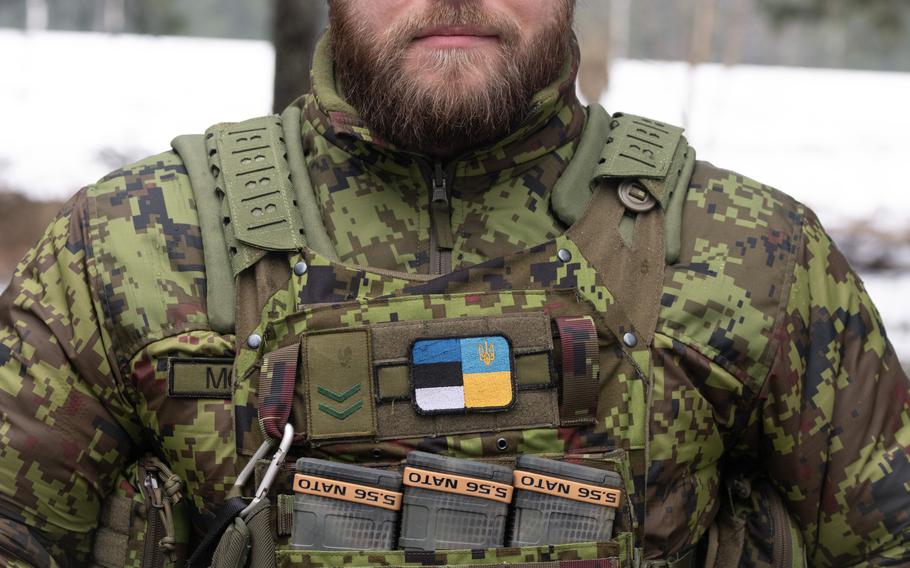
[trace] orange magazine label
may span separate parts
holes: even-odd
[[[481,498],[506,503],[511,503],[514,488],[510,485],[481,479],[406,467],[403,476],[403,484],[406,486]]]
[[[297,473],[294,478],[293,487],[294,492],[340,500],[397,511],[401,509],[402,497],[401,493],[378,488]]]
[[[620,507],[621,490],[562,479],[525,471],[516,470],[513,474],[515,488],[564,498],[586,503],[616,508]]]

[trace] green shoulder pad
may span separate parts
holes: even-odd
[[[206,280],[206,309],[212,329],[220,333],[234,333],[234,280],[225,237],[221,212],[221,199],[216,191],[215,178],[211,175],[204,136],[200,135],[183,135],[176,138],[171,142],[172,148],[179,155],[187,170],[199,219],[200,228],[203,244]]]
[[[610,123],[610,133],[604,146],[595,177],[614,178],[633,178],[639,180],[660,204],[662,208],[666,208],[684,166],[689,146],[683,135],[683,129],[653,120],[630,114],[615,113]]]
[[[223,196],[222,211],[228,248],[235,276],[258,261],[268,251],[293,251],[303,247],[302,224],[286,158],[282,126],[279,116],[270,116],[253,119],[239,123],[217,125],[207,130],[206,137],[210,166],[216,181],[216,191]]]
[[[329,259],[338,259],[322,220],[314,192],[309,181],[300,141],[300,108],[292,104],[280,117],[268,116],[237,123],[220,124],[208,129],[206,135],[178,136],[171,144],[187,168],[199,216],[205,254],[208,312],[212,328],[223,333],[234,332],[234,304],[235,276],[255,264],[269,251],[295,251],[307,245]]]

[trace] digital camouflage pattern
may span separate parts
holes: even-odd
[[[524,548],[505,548],[482,551],[465,551],[407,552],[403,551],[350,553],[306,552],[282,551],[278,557],[278,567],[309,566],[313,568],[327,568],[341,566],[406,566],[410,567],[451,565],[472,566],[506,565],[533,568],[619,568],[621,559],[619,548],[605,543],[580,546],[564,545]]]
[[[309,331],[407,320],[561,310],[597,314],[603,386],[596,424],[567,428],[554,425],[520,431],[470,431],[470,420],[438,418],[435,427],[461,429],[458,433],[302,446],[291,452],[391,466],[411,449],[506,461],[518,453],[538,453],[594,462],[622,472],[633,508],[615,544],[573,546],[555,556],[561,562],[618,556],[628,566],[629,541],[639,535],[648,559],[668,556],[700,542],[716,519],[740,515],[744,566],[800,565],[803,555],[811,566],[896,565],[910,563],[910,387],[863,285],[809,210],[782,193],[703,162],[697,165],[685,202],[681,258],[665,270],[662,297],[658,325],[652,343],[622,352],[611,317],[621,308],[584,249],[559,227],[546,202],[555,167],[569,159],[574,116],[565,120],[536,162],[509,153],[526,145],[498,145],[487,152],[513,165],[495,170],[497,191],[519,187],[520,202],[547,211],[540,217],[527,208],[529,234],[507,239],[517,212],[512,198],[484,200],[475,221],[454,223],[471,232],[458,247],[465,255],[457,272],[431,280],[332,263],[307,249],[286,256],[290,267],[304,257],[311,267],[304,277],[281,281],[262,311],[263,348],[235,350],[236,337],[212,332],[207,318],[205,269],[197,210],[185,169],[176,153],[164,153],[120,170],[76,194],[21,263],[0,304],[0,558],[10,565],[69,566],[87,564],[103,498],[115,490],[125,494],[124,475],[144,451],[157,452],[184,481],[190,512],[182,518],[197,540],[262,435],[257,426],[258,366],[265,351]],[[419,251],[404,241],[425,239],[423,203],[384,212],[371,160],[397,153],[364,132],[357,142],[365,154],[338,149],[333,141],[348,136],[305,118],[311,173],[321,162],[330,172],[314,175],[336,245],[351,263],[372,262],[413,274],[424,269]],[[234,400],[168,398],[168,357],[237,357]],[[553,552],[506,551],[455,554],[458,563],[554,561]],[[381,219],[345,214],[347,192],[363,191]],[[320,566],[318,558],[280,548],[281,566]],[[427,192],[414,158],[401,156],[388,163],[406,163],[415,188]],[[382,243],[395,242],[394,254],[373,249],[374,223],[382,223]],[[351,561],[381,565],[385,560],[352,555]],[[572,252],[571,263],[555,259],[560,247]],[[499,437],[509,442],[505,454],[496,446]],[[478,237],[477,226],[499,228]]]
[[[415,273],[429,273],[431,186],[436,162],[430,158],[399,150],[370,131],[357,116],[324,109],[319,99],[337,96],[332,83],[318,80],[322,73],[314,73],[314,92],[297,102],[303,109],[303,146],[308,168],[322,211],[322,216],[342,263]],[[549,209],[550,192],[572,157],[585,123],[585,112],[575,96],[576,57],[554,84],[539,93],[532,102],[533,112],[524,125],[494,146],[478,149],[441,164],[450,198],[451,230],[454,239],[453,268],[476,264],[553,239],[565,230]]]

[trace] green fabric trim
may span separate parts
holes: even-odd
[[[311,80],[313,87],[313,91],[321,106],[327,113],[338,112],[354,117],[359,116],[356,110],[342,98],[336,84],[334,69],[334,60],[330,35],[327,30],[318,41],[314,53],[311,74]]]
[[[176,137],[171,143],[172,147],[182,160],[187,170],[196,204],[203,244],[206,278],[206,300],[208,319],[212,330],[224,334],[234,333],[234,281],[221,219],[221,204],[215,190],[215,180],[210,172],[205,141],[203,135],[185,135]]]
[[[631,248],[634,240],[635,224],[635,218],[628,215],[623,215],[619,224],[619,233],[626,247]]]
[[[320,210],[304,159],[301,134],[301,108],[295,104],[287,108],[281,115],[288,164],[307,246],[330,260],[337,261],[338,257],[334,246],[321,217]]]
[[[671,196],[666,211],[666,263],[670,265],[675,264],[678,260],[681,252],[682,222],[684,204],[686,200],[690,181],[694,172],[696,160],[696,151],[690,147],[687,152],[684,165]]]
[[[551,199],[551,208],[558,218],[567,226],[571,226],[581,218],[593,194],[591,183],[603,151],[605,142],[610,132],[610,117],[601,105],[593,105],[588,108],[588,118],[578,146],[572,159],[553,189]]]

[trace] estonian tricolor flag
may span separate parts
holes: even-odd
[[[505,409],[512,405],[514,398],[512,360],[508,341],[503,336],[417,340],[412,348],[411,372],[414,404],[420,413],[430,414]]]

